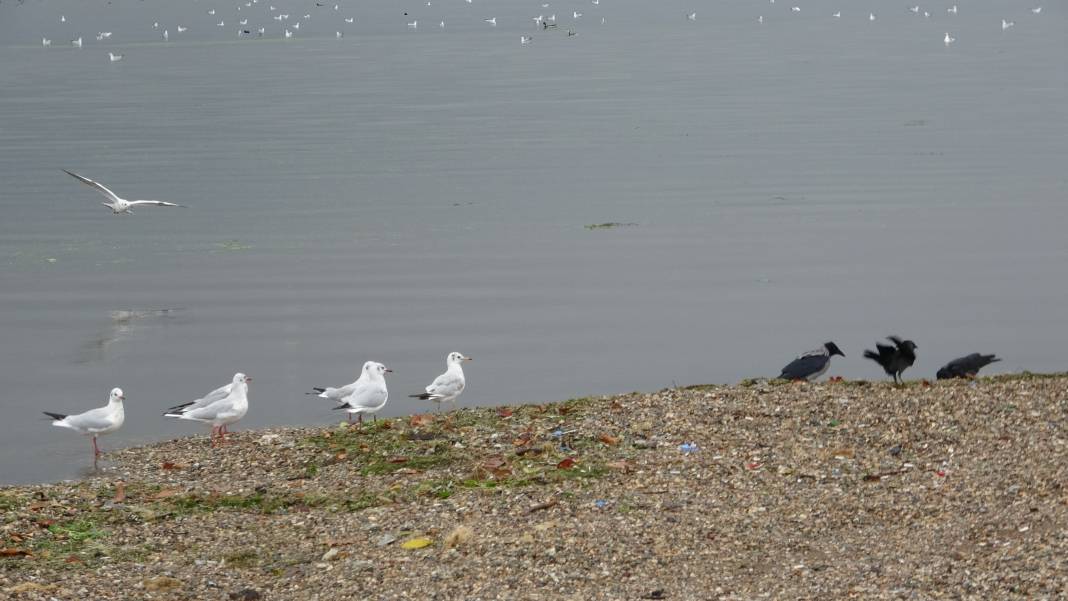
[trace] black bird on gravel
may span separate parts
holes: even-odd
[[[937,379],[970,378],[977,376],[980,369],[990,364],[1002,360],[993,354],[985,355],[978,353],[973,353],[966,356],[954,359],[937,371]]]
[[[916,358],[915,349],[919,347],[911,340],[902,340],[896,336],[889,336],[886,338],[895,344],[892,346],[876,343],[877,351],[865,350],[863,356],[880,364],[886,373],[894,378],[895,383],[899,383],[899,379],[903,371],[914,364]]]
[[[803,353],[782,369],[778,378],[797,381],[806,380],[810,381],[816,379],[827,371],[830,364],[830,360],[833,355],[846,356],[834,342],[826,342],[820,348]]]

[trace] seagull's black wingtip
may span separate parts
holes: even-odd
[[[67,415],[50,412],[44,411],[43,412],[45,415],[55,420],[61,420],[66,419]]]
[[[424,394],[413,395],[409,395],[409,398],[415,398],[423,400],[429,400],[431,397],[429,393],[422,393]]]

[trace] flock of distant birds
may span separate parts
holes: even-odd
[[[303,14],[302,20],[294,20],[290,25],[290,13],[281,13],[277,6],[265,3],[273,20],[279,23],[281,36],[285,39],[290,39],[300,30],[302,22],[308,22],[312,17],[312,13]],[[246,16],[236,21],[240,26],[237,30],[238,37],[263,37],[267,30],[266,25],[255,28],[247,26],[250,19]],[[532,18],[536,28],[544,30],[557,28],[557,14],[546,16],[542,14]],[[909,12],[928,18],[932,17],[930,11],[921,9],[919,5],[907,7]],[[236,5],[236,12],[251,8],[261,0],[247,0]],[[1000,21],[1002,32],[1015,26],[1015,22],[1004,18]],[[946,31],[943,40],[944,44],[948,46],[956,42],[957,38]],[[97,32],[96,41],[110,40],[113,32]],[[117,62],[123,59],[124,55],[108,51],[109,62]],[[69,41],[73,47],[83,48],[83,37],[80,36]],[[520,35],[520,44],[527,45],[533,41],[533,35]],[[405,21],[409,30],[417,30],[419,26],[418,18],[411,21]],[[955,15],[959,13],[959,6],[955,4],[946,9],[946,14]],[[160,36],[163,41],[170,41],[169,28],[162,28]],[[580,10],[572,10],[572,19],[576,21],[585,15]],[[497,26],[496,16],[482,19],[493,27]],[[686,14],[687,21],[697,21],[697,12],[690,12]],[[1041,5],[1030,9],[1031,14],[1038,15],[1043,11]],[[345,24],[355,24],[355,17],[342,17]],[[188,26],[177,25],[176,30],[180,34],[189,30]],[[42,36],[42,45],[48,47],[52,45],[52,40]],[[217,16],[217,9],[211,8],[205,12],[212,17]],[[840,19],[843,13],[839,10],[831,14],[831,18]],[[802,8],[796,5],[791,7],[791,13],[800,13]],[[338,30],[334,33],[337,39],[343,39],[344,31]],[[315,1],[314,5],[318,8],[327,7],[327,3]],[[875,21],[877,17],[874,12],[869,12],[868,21]],[[336,13],[341,11],[340,4],[335,3],[331,6]],[[216,27],[225,27],[226,20],[222,19],[216,23]],[[153,29],[160,30],[162,25],[157,21],[152,24]],[[759,24],[764,24],[764,15],[759,15],[756,20]],[[441,19],[438,25],[443,30],[446,26],[445,19]],[[573,28],[569,28],[567,32],[569,37],[577,34]],[[543,9],[550,9],[551,3],[540,3]],[[59,15],[60,22],[66,23],[67,19],[65,15]],[[593,5],[599,5],[601,0],[590,0]],[[431,7],[433,0],[427,0],[426,5]],[[466,4],[472,4],[474,0],[466,0]],[[602,25],[606,22],[605,17],[601,17]],[[775,4],[776,0],[770,0],[770,4]],[[404,12],[404,16],[408,18],[408,12]]]
[[[249,407],[248,391],[252,378],[244,373],[240,372],[234,374],[231,382],[197,399],[171,407],[162,413],[166,417],[211,424],[210,438],[212,446],[225,443],[228,427],[245,416]],[[393,371],[378,362],[366,361],[357,380],[342,387],[315,387],[307,394],[335,401],[333,409],[346,412],[350,423],[354,414],[362,425],[364,413],[372,416],[384,408],[388,400],[388,391],[384,375]],[[102,454],[97,443],[97,437],[115,432],[122,427],[125,419],[124,405],[125,395],[121,388],[115,388],[110,391],[108,405],[77,414],[67,414],[45,411],[53,426],[66,428],[91,437],[94,461]],[[459,352],[450,352],[446,358],[446,370],[429,384],[422,393],[409,397],[441,403],[455,402],[465,388],[466,382],[462,364],[473,359]]]
[[[252,378],[238,371],[229,384],[218,388],[199,398],[169,408],[162,414],[166,417],[211,424],[210,440],[212,445],[225,443],[228,427],[245,416],[249,408],[248,389]],[[314,387],[307,394],[334,401],[333,409],[346,412],[350,423],[354,414],[362,425],[364,414],[373,416],[385,407],[388,400],[388,390],[384,375],[393,371],[378,362],[366,361],[357,380],[342,387]],[[52,425],[73,430],[91,437],[94,461],[102,454],[97,443],[98,437],[117,431],[124,423],[124,391],[115,387],[110,393],[108,405],[78,414],[70,415],[46,411],[42,413],[52,419]],[[446,358],[446,370],[425,388],[424,392],[409,397],[438,403],[455,402],[467,385],[462,364],[473,359],[459,352],[450,352]],[[876,343],[876,351],[865,350],[863,356],[878,363],[896,384],[902,382],[902,373],[915,363],[917,345],[912,341],[889,335],[892,345]],[[803,353],[782,369],[778,378],[795,381],[812,381],[827,372],[833,355],[846,356],[834,342],[827,342],[819,348]],[[982,368],[1001,359],[992,354],[973,353],[953,360],[937,371],[937,379],[974,378]]]

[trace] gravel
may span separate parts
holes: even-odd
[[[102,474],[80,482],[0,488],[0,597],[16,599],[727,599],[836,598],[897,599],[1060,599],[1068,596],[1068,421],[1068,377],[1027,375],[976,380],[901,385],[860,382],[797,384],[761,381],[566,401],[553,404],[459,410],[449,414],[383,420],[359,428],[342,425],[236,433],[230,445],[212,450],[204,436],[113,452]]]

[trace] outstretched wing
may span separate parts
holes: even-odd
[[[117,202],[121,199],[109,189],[100,183],[64,169],[64,172],[95,189],[113,202]]]
[[[183,205],[164,201],[152,200],[137,200],[129,202],[130,206],[141,205],[165,206],[174,207],[186,207]]]

